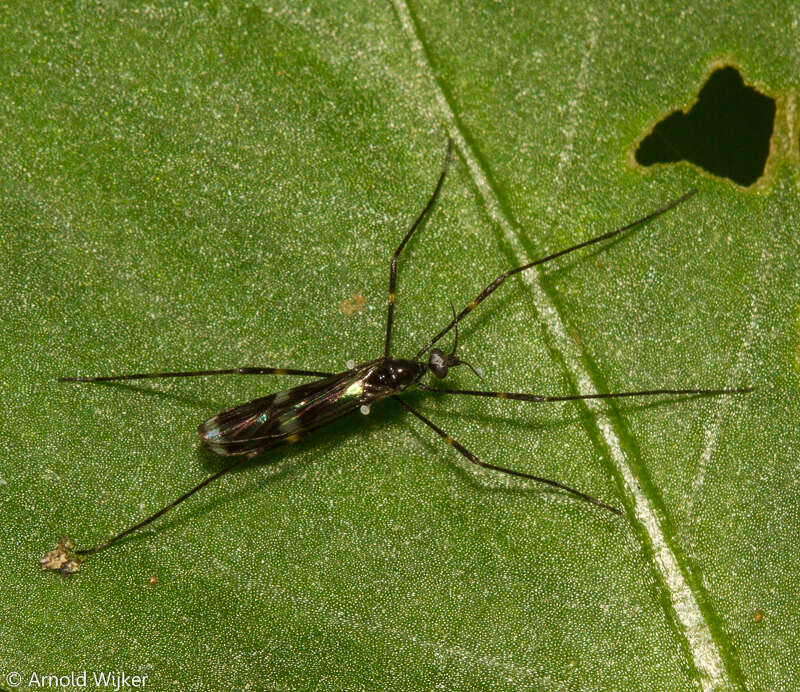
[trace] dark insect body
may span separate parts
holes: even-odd
[[[218,414],[199,426],[199,434],[204,445],[212,452],[226,456],[244,454],[254,456],[285,442],[296,442],[302,434],[327,425],[359,409],[368,414],[372,402],[392,395],[416,383],[427,371],[427,365],[415,361],[386,358],[379,358],[337,374],[331,375],[323,379],[251,401]]]
[[[608,239],[658,216],[694,195],[694,190],[627,225],[505,272],[496,278],[458,314],[410,360],[392,357],[390,348],[394,314],[397,261],[402,251],[435,202],[445,178],[454,145],[450,139],[444,164],[431,197],[398,246],[391,260],[386,330],[383,356],[362,364],[348,364],[348,370],[338,374],[311,370],[268,367],[246,367],[218,370],[134,374],[103,377],[63,377],[59,381],[88,382],[183,377],[224,374],[245,375],[270,374],[315,377],[315,381],[253,400],[217,414],[200,425],[198,430],[203,445],[215,454],[234,457],[233,461],[158,511],[113,537],[89,549],[75,550],[72,540],[64,539],[42,559],[42,569],[52,569],[65,575],[77,570],[85,557],[105,549],[153,521],[207,485],[251,458],[282,444],[295,442],[308,433],[356,411],[367,414],[374,402],[391,397],[476,466],[549,485],[618,515],[623,514],[620,510],[587,494],[553,480],[494,465],[481,460],[398,395],[412,386],[434,393],[500,398],[531,402],[546,402],[662,395],[710,395],[746,393],[752,388],[720,389],[665,389],[563,396],[546,396],[538,394],[437,388],[423,383],[422,378],[428,374],[443,380],[454,366],[466,365],[479,375],[471,365],[457,356],[458,323],[511,276],[579,249]],[[453,350],[446,354],[434,346],[454,327],[455,337]]]

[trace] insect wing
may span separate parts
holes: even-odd
[[[349,371],[339,375],[309,383],[250,401],[220,413],[201,424],[198,429],[204,445],[216,454],[228,456],[246,454],[253,455],[288,441],[295,441],[301,434],[325,425],[354,411],[359,405],[363,388],[362,373]]]

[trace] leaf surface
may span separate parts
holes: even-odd
[[[557,8],[396,4],[279,5],[228,3],[13,4],[0,10],[0,165],[3,432],[0,441],[0,537],[7,563],[0,593],[0,649],[4,674],[119,670],[147,677],[147,689],[613,689],[764,689],[798,687],[797,477],[800,347],[796,94],[797,40],[790,3],[771,10],[704,3],[688,8],[564,5]],[[120,385],[57,384],[56,376],[275,365],[333,371],[376,356],[382,347],[389,257],[433,188],[450,134],[459,153],[435,209],[400,261],[394,353],[409,356],[461,308],[500,272],[629,222],[696,186],[694,199],[630,234],[510,280],[462,324],[459,349],[495,389],[556,394],[665,387],[756,386],[749,396],[549,405],[411,394],[406,398],[482,459],[567,483],[626,510],[621,519],[557,493],[469,469],[455,453],[391,401],[248,464],[131,540],[93,558],[69,581],[37,573],[37,559],[64,533],[87,548],[171,501],[221,464],[197,448],[196,425],[219,410],[300,383],[296,378],[206,378]],[[686,164],[642,168],[632,164],[635,145],[661,117],[690,103],[717,60],[732,60],[750,84],[778,100],[778,116],[765,178],[748,190]],[[478,387],[468,370],[453,376],[450,386]]]

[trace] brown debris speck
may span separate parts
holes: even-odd
[[[62,537],[54,549],[44,554],[40,559],[40,563],[42,570],[48,570],[60,573],[62,577],[66,577],[80,569],[81,558],[73,553],[75,545],[71,539]]]
[[[366,306],[366,300],[364,296],[355,292],[351,297],[338,303],[338,310],[343,314],[347,316],[351,316],[357,313],[363,312]]]

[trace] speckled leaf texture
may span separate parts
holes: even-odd
[[[36,688],[32,674],[65,676],[113,670],[144,677],[146,690],[517,690],[793,690],[799,687],[798,463],[800,398],[797,87],[800,14],[796,3],[587,3],[157,2],[10,3],[0,6],[0,289],[2,316],[0,451],[0,687]],[[198,448],[196,425],[217,411],[303,381],[287,377],[217,377],[107,385],[58,384],[57,376],[268,365],[335,371],[381,353],[389,257],[434,186],[449,135],[455,139],[455,161],[430,218],[401,257],[393,351],[409,357],[499,272],[627,223],[696,186],[695,198],[630,234],[512,278],[461,325],[459,353],[483,371],[487,388],[557,394],[663,387],[755,386],[748,396],[547,404],[408,394],[407,399],[484,460],[565,482],[625,510],[622,518],[539,486],[476,471],[392,400],[245,465],[130,540],[90,559],[69,580],[39,571],[38,558],[65,534],[86,548],[154,511],[220,467],[221,461]],[[736,65],[747,83],[776,99],[777,113],[765,175],[748,189],[684,163],[643,167],[634,163],[635,146],[661,117],[691,104],[708,74],[721,63]],[[448,384],[476,389],[476,377],[462,367]]]

